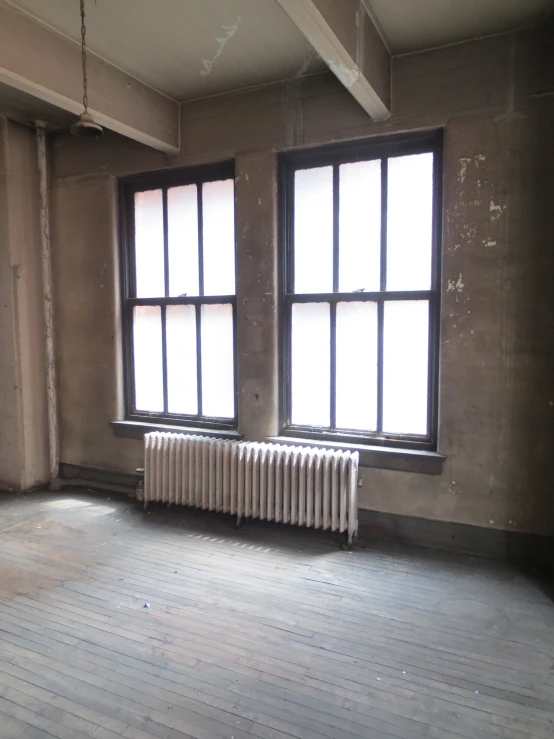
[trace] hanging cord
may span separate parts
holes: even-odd
[[[83,82],[83,98],[84,112],[88,112],[88,102],[87,87],[88,83],[87,76],[86,40],[85,11],[85,7],[84,0],[80,0],[81,30],[81,48],[82,60]]]

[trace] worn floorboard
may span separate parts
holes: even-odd
[[[153,507],[146,515],[134,501],[66,491],[0,498],[0,737],[7,738],[184,739],[291,739],[381,739],[462,738],[551,739],[554,735],[554,589],[536,574],[486,560],[387,546],[343,552],[330,534],[274,525],[248,524],[236,531],[230,518],[177,508]]]

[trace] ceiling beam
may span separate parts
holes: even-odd
[[[37,98],[77,115],[82,112],[82,79],[80,46],[37,21],[28,14],[0,3],[0,81]],[[179,104],[105,61],[89,53],[87,61],[89,110],[102,126],[161,151],[172,153],[178,152],[180,147]]]
[[[367,11],[364,0],[276,0],[279,4],[342,83],[374,121],[388,118],[390,114],[390,77],[391,57],[373,21]]]

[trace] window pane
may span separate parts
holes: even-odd
[[[163,202],[161,189],[153,190],[135,193],[134,199],[135,205],[135,252],[136,274],[136,297],[165,297],[164,268]]]
[[[191,305],[185,306],[167,306],[166,311],[167,380],[168,384],[168,412],[193,415],[198,413],[197,391],[196,324],[195,307]]]
[[[233,317],[231,305],[203,305],[201,309],[202,398],[204,416],[227,418],[233,418],[235,414],[234,393],[234,366]]]
[[[173,297],[186,295],[194,296],[199,294],[198,257],[198,229],[197,188],[195,184],[177,187],[169,188],[167,194],[168,216],[168,245],[169,267],[169,295]]]
[[[134,367],[135,391],[135,409],[141,411],[152,411],[163,412],[163,384],[161,310],[159,306],[136,306],[133,313]]]
[[[428,301],[391,301],[384,304],[384,360],[383,393],[383,432],[426,435],[427,430],[428,368],[428,342],[429,308]]]
[[[371,431],[375,431],[377,426],[377,304],[364,302],[337,303],[336,326],[336,422],[338,428]]]
[[[416,154],[388,159],[388,206],[387,229],[387,290],[428,290],[431,286],[433,180],[433,153]]]
[[[314,426],[329,426],[330,422],[330,309],[328,303],[313,303],[309,304],[293,304],[292,309],[291,371],[292,415],[292,424]]]
[[[204,295],[230,295],[235,293],[235,241],[234,218],[234,183],[232,179],[203,183],[203,244],[204,266]]]
[[[294,293],[332,292],[333,288],[333,168],[325,167],[295,171],[294,215]]]
[[[339,291],[350,292],[359,290],[372,291],[380,291],[380,246],[381,224],[381,160],[342,164],[339,169],[340,187],[339,214]]]

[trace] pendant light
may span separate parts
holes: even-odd
[[[81,30],[81,48],[83,81],[83,105],[84,109],[79,118],[71,127],[71,132],[77,136],[89,138],[97,138],[103,135],[103,129],[99,124],[95,122],[93,116],[88,112],[87,79],[86,35],[84,0],[80,0]]]

